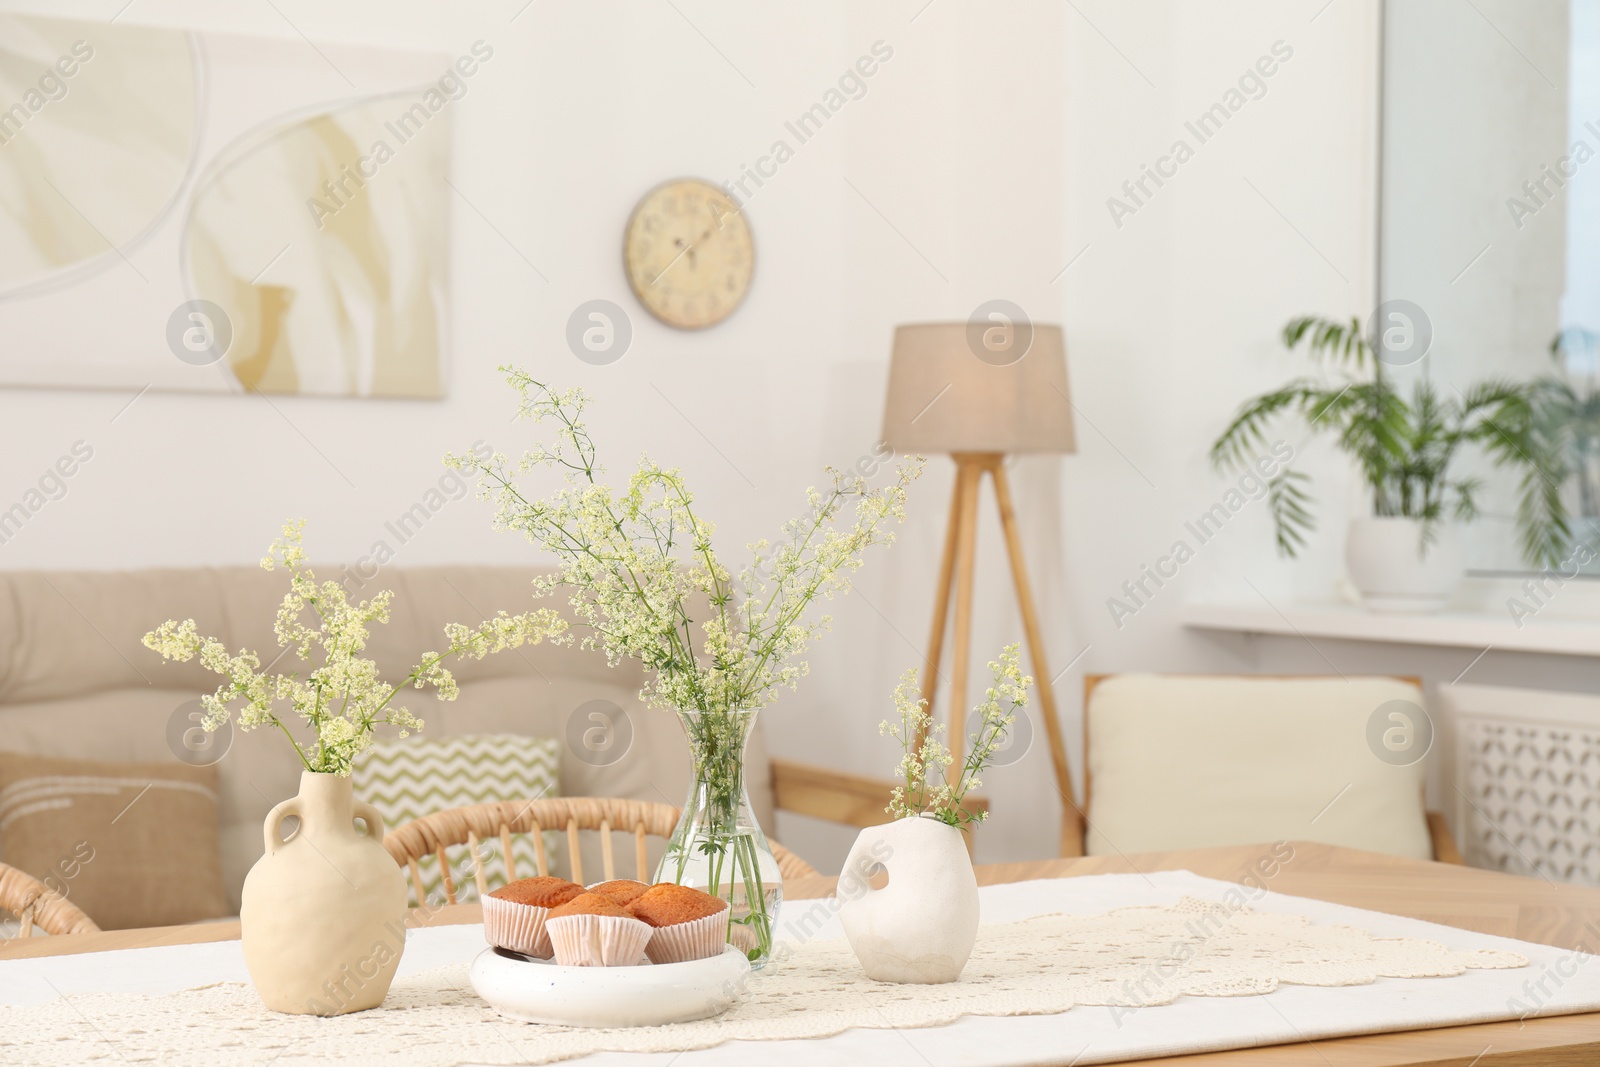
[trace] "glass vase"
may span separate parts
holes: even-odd
[[[741,950],[758,970],[770,957],[778,912],[782,899],[782,879],[775,856],[751,809],[745,783],[744,749],[758,712],[681,710],[677,711],[689,742],[693,764],[693,777],[685,805],[655,878],[697,888],[729,902],[727,941]]]

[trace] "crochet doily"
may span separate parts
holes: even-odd
[[[746,997],[720,1018],[664,1027],[608,1030],[567,1029],[501,1020],[470,988],[466,964],[443,967],[398,979],[380,1009],[328,1019],[268,1013],[245,983],[222,983],[163,996],[112,994],[73,995],[34,1007],[0,1007],[0,1062],[39,1064],[139,1062],[207,1066],[251,1058],[284,1066],[333,1062],[422,1065],[546,1063],[602,1051],[666,1052],[710,1047],[726,1041],[825,1037],[852,1028],[905,1028],[944,1025],[962,1016],[1052,1014],[1082,1005],[1151,1008],[1184,996],[1222,997],[1267,994],[1282,984],[1349,987],[1388,978],[1430,978],[1527,965],[1520,954],[1484,950],[1463,952],[1418,939],[1378,939],[1352,926],[1314,925],[1303,916],[1257,913],[1186,898],[1173,906],[1123,908],[1098,916],[1053,915],[981,928],[976,949],[959,982],[933,986],[880,984],[865,977],[845,941],[806,942],[753,977]]]

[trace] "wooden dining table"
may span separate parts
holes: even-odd
[[[1600,949],[1600,890],[1461,866],[1413,860],[1310,843],[1293,843],[1293,860],[1276,869],[1266,885],[1271,891],[1418,919],[1462,929],[1592,953]],[[1138,1061],[1172,1067],[1580,1067],[1600,1066],[1600,1012],[1338,1039]],[[1261,845],[985,865],[978,866],[978,881],[986,885],[1038,879],[1183,870],[1214,879],[1243,883],[1255,876]],[[0,960],[238,939],[237,921],[197,925],[115,931],[0,942]],[[477,904],[447,905],[424,917],[417,911],[417,926],[481,922]],[[785,881],[787,899],[807,899],[832,895],[835,879],[823,875]]]

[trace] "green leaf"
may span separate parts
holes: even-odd
[[[1292,559],[1307,542],[1304,535],[1315,528],[1315,519],[1309,509],[1310,497],[1305,488],[1310,478],[1302,472],[1285,469],[1268,482],[1267,506],[1274,525],[1277,546],[1280,554]]]

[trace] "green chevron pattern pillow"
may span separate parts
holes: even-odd
[[[417,737],[377,742],[354,760],[352,778],[355,796],[374,805],[390,828],[441,810],[499,800],[558,796],[559,743],[556,739],[497,734],[435,738]],[[478,899],[469,855],[463,846],[449,851],[458,901],[466,902]],[[479,844],[485,851],[485,877],[491,890],[507,881],[499,839],[492,839]],[[519,878],[537,874],[534,845],[528,834],[513,838],[513,863]],[[438,859],[426,856],[418,862],[427,900],[444,901],[445,897]],[[549,862],[554,870],[559,835],[545,834]]]

